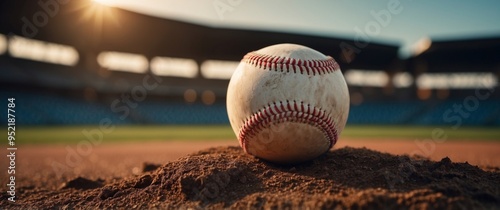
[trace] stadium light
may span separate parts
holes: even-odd
[[[482,72],[484,73],[427,73],[423,74],[418,77],[416,82],[418,87],[424,89],[463,89],[486,88],[492,88],[497,86],[498,82],[496,76],[492,73]]]
[[[394,87],[399,88],[404,88],[409,87],[413,84],[414,80],[411,74],[407,72],[398,72],[400,73],[396,73],[393,78],[393,83]]]
[[[202,63],[201,68],[201,73],[203,77],[210,79],[230,79],[232,75],[236,69],[239,64],[239,62],[233,61],[211,60],[207,60]]]
[[[432,44],[432,43],[431,39],[427,37],[424,37],[419,40],[411,47],[412,55],[415,56],[416,56],[424,52],[430,48]]]
[[[195,90],[191,89],[187,89],[184,93],[184,98],[187,103],[192,103],[196,101],[197,96],[197,92]]]
[[[196,77],[198,73],[198,66],[196,62],[192,59],[177,58],[161,57],[154,57],[151,61],[151,69],[154,74],[161,76],[168,76],[177,77],[192,78]]]
[[[79,57],[78,53],[73,47],[69,46],[46,42],[37,40],[29,39],[23,37],[17,36],[12,36],[9,41],[8,49],[10,54],[14,57],[44,62],[64,65],[73,66],[77,64]]]
[[[382,71],[368,70],[350,69],[345,72],[345,78],[347,82],[349,85],[360,86],[382,87],[386,86],[389,80],[389,78],[386,72]]]
[[[148,69],[149,63],[145,56],[137,54],[119,52],[107,51],[99,54],[97,58],[99,65],[113,71],[121,71],[135,73],[145,73]]]
[[[359,105],[363,103],[364,98],[362,94],[363,93],[357,92],[352,92],[350,95],[350,103],[353,105]]]
[[[215,103],[216,97],[214,92],[210,90],[205,90],[202,94],[201,98],[203,103],[206,105],[213,105],[211,104]]]
[[[421,100],[426,100],[430,99],[432,95],[432,91],[431,89],[419,88],[417,90],[417,97]]]
[[[0,35],[0,55],[5,53],[7,49],[7,39],[5,35],[1,34]]]

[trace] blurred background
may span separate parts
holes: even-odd
[[[0,95],[3,101],[8,97],[16,97],[16,118],[18,126],[31,127],[33,134],[26,141],[41,138],[36,128],[58,127],[52,134],[62,133],[61,126],[95,126],[108,121],[114,125],[135,126],[139,125],[158,126],[159,131],[149,138],[162,139],[167,125],[181,125],[194,126],[217,125],[223,132],[213,138],[235,138],[231,132],[225,106],[226,89],[232,73],[242,57],[248,52],[279,43],[295,43],[310,47],[335,58],[340,65],[349,87],[351,106],[348,120],[347,135],[373,135],[379,125],[393,126],[390,132],[399,132],[394,126],[417,127],[416,133],[430,137],[430,133],[417,130],[422,126],[451,128],[466,127],[483,128],[495,132],[484,138],[499,139],[498,132],[500,125],[500,90],[498,84],[500,73],[500,3],[496,1],[428,1],[392,0],[371,2],[351,1],[285,1],[211,0],[201,1],[145,0],[141,1],[127,0],[10,0],[0,2]],[[79,128],[70,132],[83,138]],[[199,138],[209,138],[209,129]],[[141,134],[132,138],[147,138],[148,134]],[[7,112],[1,111],[0,118],[6,119]]]

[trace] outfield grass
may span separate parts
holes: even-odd
[[[419,139],[432,139],[434,131],[439,132],[443,131],[443,137],[438,137],[440,138],[450,140],[483,140],[500,141],[500,129],[497,127],[461,127],[457,129],[453,129],[449,126],[364,126],[356,125],[354,126],[347,126],[342,134],[342,138],[352,138],[375,139],[382,139],[386,138],[395,139],[408,139],[412,140]]]
[[[211,140],[234,139],[235,137],[233,132],[229,126],[209,126],[205,125],[201,126],[197,126],[151,125],[143,126],[117,126],[110,132],[104,132],[104,130],[100,130],[99,126],[42,126],[19,128],[17,135],[17,143],[32,143],[36,144],[45,143],[60,143],[77,142],[83,140],[87,140],[91,138],[97,139],[102,134],[103,142],[130,141],[172,140]],[[90,133],[90,135],[84,135],[84,133]]]
[[[83,133],[85,132],[102,133],[103,138],[103,142],[131,141],[172,140],[235,140],[236,138],[229,125],[219,125],[211,126],[203,125],[189,126],[155,125],[147,125],[143,126],[116,126],[112,132],[106,133],[101,132],[98,126],[47,126],[25,127],[18,127],[16,134],[16,144],[35,144],[58,143],[70,144],[89,139]],[[449,127],[443,126],[426,127],[412,126],[368,126],[352,125],[346,127],[340,138],[357,139],[405,139],[410,140],[431,138],[433,129],[442,128],[447,140],[479,140],[500,141],[500,129],[493,127],[464,127],[454,130]],[[98,138],[97,134],[91,138]]]

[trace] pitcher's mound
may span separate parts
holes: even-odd
[[[448,157],[436,162],[416,157],[398,156],[366,149],[344,148],[334,150],[312,161],[293,166],[281,166],[266,162],[245,154],[239,147],[219,147],[200,151],[164,165],[155,170],[136,177],[89,181],[78,177],[79,184],[89,183],[92,187],[76,185],[72,187],[71,183],[67,183],[56,192],[50,192],[34,189],[26,191],[16,204],[7,204],[9,208],[76,208],[137,208],[141,209],[148,208],[204,208],[214,209],[227,208],[256,208],[333,209],[337,207],[344,208],[383,209],[391,208],[404,209],[410,207],[422,208],[483,209],[500,208],[500,172],[497,167],[486,171],[466,163],[453,163]]]

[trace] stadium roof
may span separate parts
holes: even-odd
[[[116,8],[107,7],[88,0],[72,1],[62,4],[63,0],[36,1],[19,0],[0,2],[0,32],[9,36],[9,55],[16,57],[10,48],[19,35],[47,42],[72,46],[76,49],[79,62],[76,67],[55,68],[51,73],[54,77],[50,78],[34,68],[30,69],[31,62],[22,62],[3,55],[0,61],[8,68],[13,69],[26,68],[18,79],[27,83],[51,83],[56,78],[69,81],[89,77],[79,86],[91,86],[104,90],[110,90],[115,87],[108,87],[115,77],[103,77],[99,71],[98,58],[105,51],[114,51],[141,54],[145,64],[145,71],[149,67],[153,74],[163,76],[170,86],[183,87],[199,85],[201,89],[208,87],[218,87],[216,93],[223,96],[228,77],[214,80],[204,74],[203,68],[207,61],[221,62],[225,60],[238,61],[248,52],[270,45],[280,43],[295,43],[305,45],[336,58],[343,70],[352,70],[345,72],[349,83],[349,78],[362,81],[377,82],[377,87],[383,87],[390,82],[389,74],[404,81],[403,87],[411,87],[411,84],[427,84],[434,88],[443,83],[454,83],[455,79],[460,88],[471,87],[462,85],[464,78],[476,76],[474,81],[469,83],[477,84],[486,79],[491,86],[496,86],[500,65],[496,56],[500,47],[500,37],[454,40],[450,41],[423,39],[415,45],[414,56],[402,61],[397,57],[399,46],[390,44],[373,42],[359,43],[345,38],[318,36],[303,34],[239,29],[217,28],[150,16]],[[163,75],[153,71],[157,55],[168,59],[185,58],[195,65],[194,76],[184,79],[167,74]],[[450,74],[434,75],[422,75],[422,73],[437,73],[439,72],[453,73],[458,72],[480,72],[480,75],[468,74],[461,74],[452,81],[444,81]],[[78,76],[65,73],[70,68],[86,70],[98,70]],[[136,75],[113,73],[133,81]],[[29,47],[27,51],[36,51],[43,54],[55,54]],[[79,82],[58,82],[69,87]],[[3,80],[10,81],[8,74]],[[372,70],[387,70],[391,73],[380,71]],[[156,62],[160,67],[163,62]],[[359,83],[361,87],[367,83]],[[220,72],[220,67],[214,69]],[[197,75],[197,66],[200,71]],[[169,62],[168,67],[172,68]]]
[[[450,40],[440,40],[422,39],[416,46],[417,53],[414,57],[410,59],[412,63],[420,63],[425,62],[425,69],[420,68],[416,68],[415,71],[428,72],[500,72],[500,61],[498,57],[500,49],[500,37],[487,37],[483,38],[473,38]]]
[[[207,59],[230,60],[240,60],[245,53],[270,45],[280,43],[295,43],[305,45],[332,56],[337,59],[343,69],[355,68],[360,69],[388,69],[398,60],[397,53],[399,46],[382,43],[371,42],[364,46],[359,47],[351,40],[339,38],[277,32],[270,32],[251,30],[229,29],[216,28],[149,16],[115,8],[110,8],[94,4],[90,1],[71,1],[60,5],[57,0],[45,2],[56,2],[52,5],[43,6],[38,3],[42,1],[18,0],[2,2],[0,17],[0,33],[14,34],[45,41],[74,46],[82,54],[92,56],[102,51],[117,51],[144,54],[149,58],[156,56],[181,57],[192,58],[199,62]],[[94,10],[94,14],[89,13]]]

